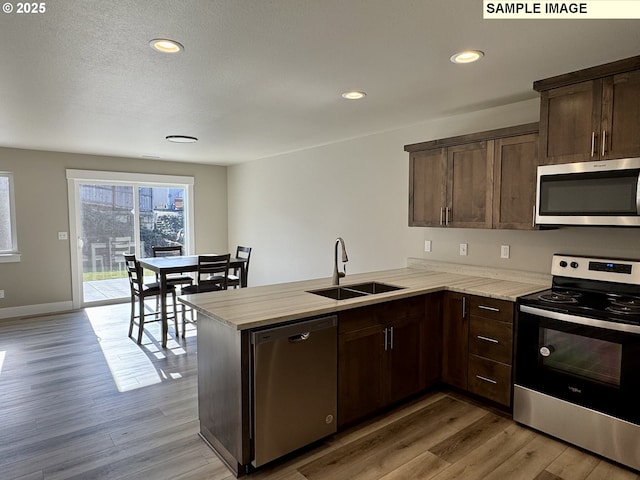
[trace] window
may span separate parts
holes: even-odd
[[[13,187],[13,174],[8,172],[0,172],[0,262],[18,261],[19,257],[17,247],[17,242],[15,216],[15,207]]]

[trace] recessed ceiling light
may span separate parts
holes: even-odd
[[[152,39],[149,43],[152,48],[160,52],[165,53],[178,53],[184,50],[184,47],[179,43],[175,41],[168,39]]]
[[[171,135],[164,137],[169,141],[175,143],[194,143],[198,141],[198,138],[189,136],[179,135]]]
[[[342,93],[342,97],[346,99],[352,100],[356,100],[364,98],[366,95],[366,93],[362,91],[357,91],[353,90],[355,91],[350,91]]]
[[[484,52],[477,50],[467,50],[465,51],[459,52],[453,55],[450,59],[452,63],[460,64],[471,63],[480,60],[484,56]]]

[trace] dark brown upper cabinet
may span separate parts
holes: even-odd
[[[535,198],[535,184],[537,159],[538,123],[454,137],[405,146],[405,151],[410,152],[409,191],[409,226],[439,227],[532,229]]]
[[[640,67],[640,55],[607,64],[534,82],[534,89],[541,92],[540,127],[540,164],[554,164],[634,157],[640,156]]]

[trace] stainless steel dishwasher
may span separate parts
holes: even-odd
[[[326,436],[336,432],[337,392],[337,317],[334,315],[263,330],[252,332],[251,339],[253,354],[252,376],[253,400],[253,423],[252,428],[254,447],[253,465],[257,467]]]

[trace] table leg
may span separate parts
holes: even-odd
[[[160,284],[161,306],[161,313],[162,335],[162,347],[166,348],[167,345],[168,335],[167,303],[166,301],[167,291],[167,283],[166,274],[160,274]]]

